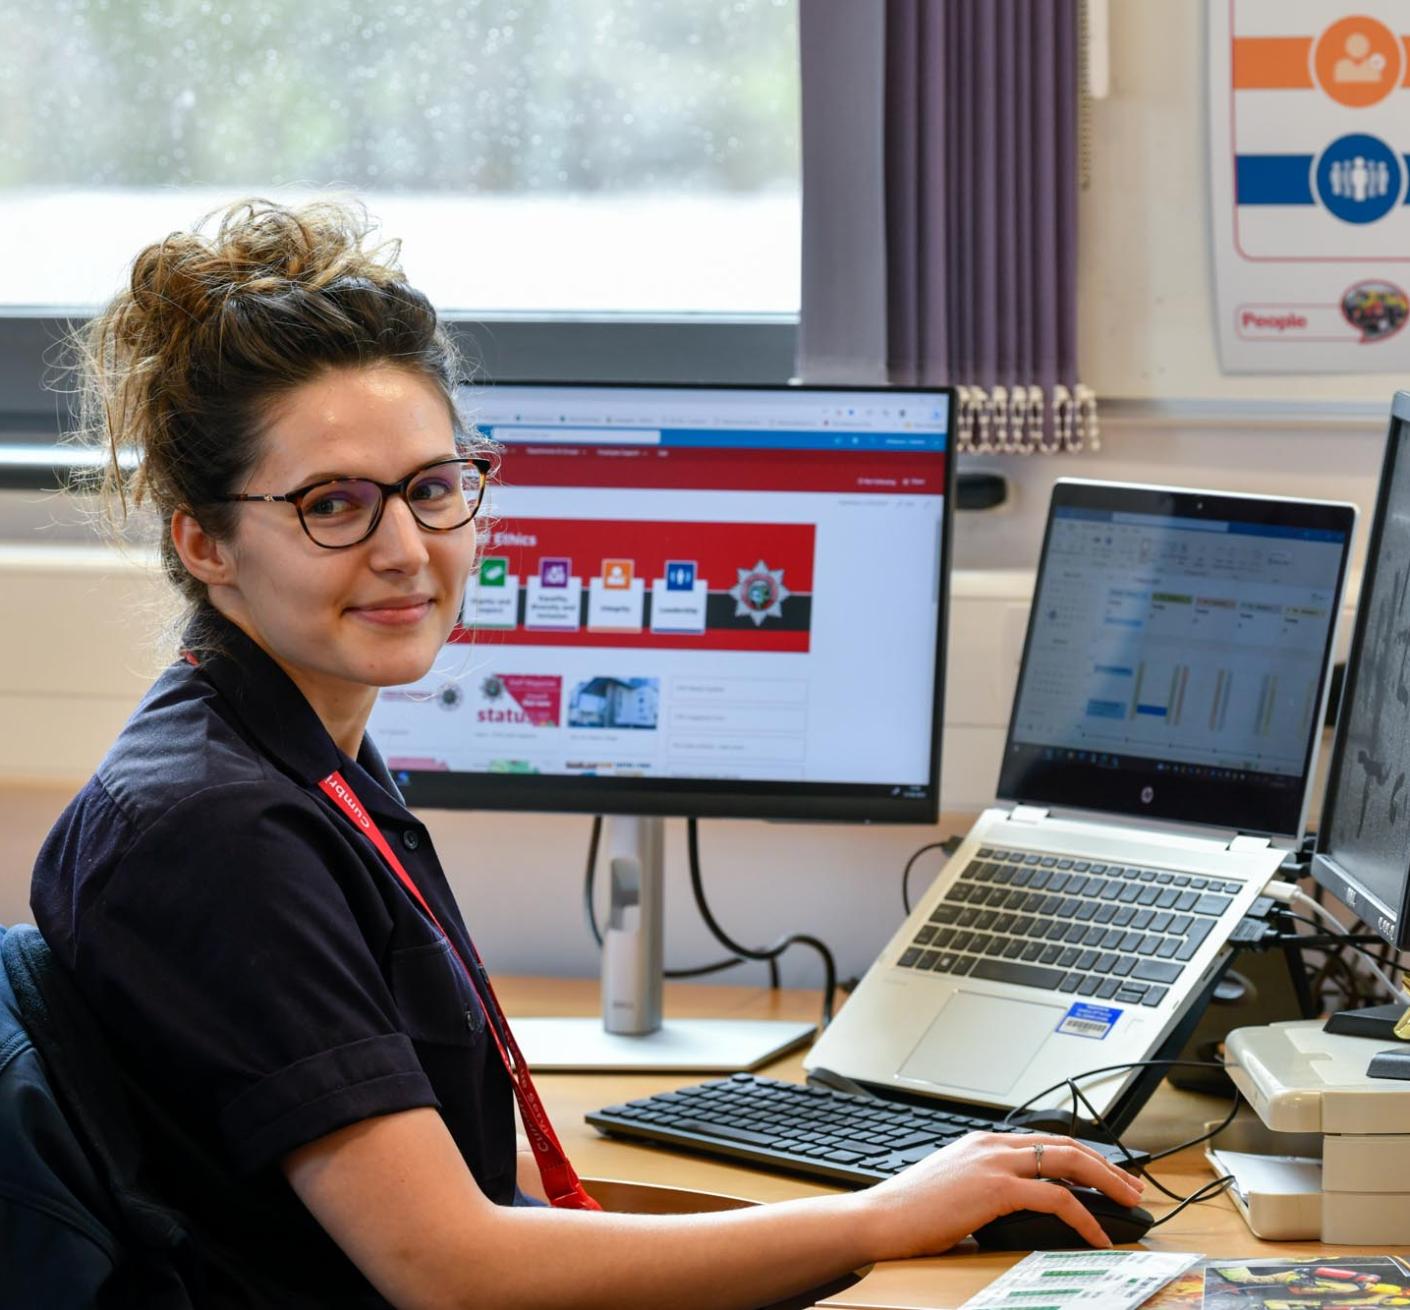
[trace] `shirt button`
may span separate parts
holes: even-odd
[[[410,851],[414,851],[418,849],[421,842],[421,838],[419,832],[413,829],[407,829],[402,832],[402,841],[405,848]]]

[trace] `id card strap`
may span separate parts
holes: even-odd
[[[586,1193],[556,1135],[487,974],[483,975],[488,992],[487,996],[406,869],[341,774],[336,771],[320,781],[319,786],[344,816],[369,840],[409,894],[445,940],[488,1017],[488,1027],[512,1085],[534,1156],[551,1205],[560,1208],[597,1210],[602,1207]],[[477,954],[476,963],[483,969]]]

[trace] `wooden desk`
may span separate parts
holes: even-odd
[[[763,1202],[830,1193],[832,1188],[751,1168],[635,1145],[601,1136],[583,1121],[588,1111],[698,1081],[701,1076],[661,1074],[551,1074],[536,1079],[566,1150],[583,1177],[613,1179],[726,1194]],[[858,1284],[818,1304],[854,1310],[914,1310],[957,1307],[1019,1258],[1012,1254],[981,1254],[970,1243],[945,1256],[875,1265]],[[1297,1242],[1268,1243],[1253,1237],[1228,1198],[1220,1197],[1188,1209],[1144,1240],[1146,1248],[1226,1256],[1275,1256],[1350,1255],[1378,1249]],[[681,1017],[815,1019],[819,1003],[816,992],[679,984],[666,985],[666,1013]],[[1127,1133],[1131,1143],[1157,1149],[1191,1137],[1206,1120],[1222,1117],[1228,1101],[1180,1092],[1164,1084]],[[509,1015],[590,1015],[598,1012],[598,985],[592,981],[504,978],[495,981]],[[1157,1176],[1174,1191],[1185,1196],[1212,1177],[1199,1149],[1193,1147],[1158,1166]],[[771,1076],[803,1080],[801,1055],[793,1054],[766,1069]],[[1158,1217],[1174,1206],[1151,1188],[1144,1204]],[[1410,1254],[1410,1248],[1394,1248],[1394,1254]]]

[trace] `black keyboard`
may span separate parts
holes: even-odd
[[[719,1156],[853,1186],[866,1186],[887,1178],[972,1130],[1029,1134],[1025,1127],[1006,1128],[990,1119],[741,1073],[588,1113],[585,1120],[601,1132],[701,1154]],[[1141,1164],[1147,1156],[1101,1143],[1087,1142],[1118,1165]]]
[[[1240,890],[1239,883],[1158,869],[1092,862],[1050,853],[984,847],[960,873],[897,962],[903,968],[1024,985],[1046,991],[1152,1007],[1160,1004]]]

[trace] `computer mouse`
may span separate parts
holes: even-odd
[[[1057,1250],[1089,1247],[1086,1240],[1057,1215],[1029,1210],[1018,1210],[992,1220],[975,1231],[973,1237],[983,1250]],[[1116,1246],[1139,1241],[1153,1225],[1154,1217],[1144,1208],[1126,1206],[1093,1189],[1082,1187],[1069,1187],[1070,1192],[1095,1218]]]

